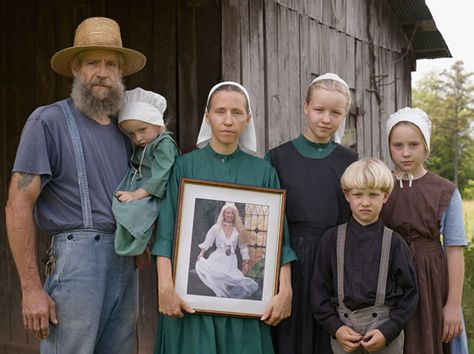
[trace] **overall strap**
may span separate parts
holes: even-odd
[[[336,246],[337,264],[337,283],[338,301],[338,305],[342,307],[344,306],[343,300],[344,298],[344,255],[345,241],[346,235],[347,223],[339,225],[337,229],[337,242]]]
[[[81,203],[84,229],[93,229],[93,224],[90,198],[88,184],[86,171],[84,155],[78,129],[69,106],[66,100],[58,101],[66,118],[68,128],[72,142],[77,172],[78,181]]]
[[[389,260],[390,256],[390,252],[392,236],[393,231],[385,226],[384,228],[382,246],[378,277],[378,281],[375,305],[383,306],[385,301],[386,285],[387,281]]]

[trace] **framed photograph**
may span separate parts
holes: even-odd
[[[175,288],[178,294],[198,313],[218,314],[260,318],[277,290],[284,219],[285,191],[280,189],[247,186],[183,178],[180,182],[180,189],[173,266],[173,273]]]

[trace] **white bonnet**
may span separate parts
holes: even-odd
[[[123,103],[118,115],[118,122],[120,123],[126,120],[139,120],[147,123],[164,127],[164,123],[163,116],[167,106],[166,98],[154,92],[145,90],[141,88],[134,88],[136,89],[126,91]]]
[[[350,89],[347,83],[340,77],[337,74],[333,73],[326,73],[317,77],[313,80],[309,86],[313,84],[318,81],[325,80],[331,80],[336,81],[340,83],[348,89],[346,90],[350,90]],[[334,138],[335,142],[339,143],[341,142],[344,135],[345,129],[345,122],[346,118],[344,117],[343,121],[342,121],[337,130],[334,134]]]
[[[256,133],[254,124],[249,95],[246,89],[240,84],[236,82],[230,81],[224,81],[213,86],[208,95],[206,106],[207,107],[209,103],[211,97],[214,92],[220,87],[226,85],[230,85],[238,87],[242,91],[246,97],[249,108],[250,119],[247,124],[244,131],[239,139],[239,146],[245,151],[249,153],[255,154],[257,150]],[[212,135],[212,131],[210,125],[207,121],[204,114],[200,130],[198,136],[196,144],[197,148],[202,148],[206,146],[211,139]]]
[[[432,124],[427,114],[422,109],[416,108],[405,107],[400,109],[395,113],[390,116],[386,123],[386,128],[387,138],[389,138],[391,131],[396,124],[400,122],[409,122],[417,126],[420,130],[424,138],[428,150],[430,150],[430,142],[431,128]]]
[[[317,77],[312,81],[310,85],[318,81],[325,80],[331,80],[339,82],[345,86],[348,90],[350,89],[347,83],[340,77],[337,74],[333,73],[326,73]]]

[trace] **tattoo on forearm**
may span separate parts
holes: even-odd
[[[29,186],[33,180],[35,176],[34,174],[21,173],[19,178],[17,182],[17,188],[18,190],[22,190]]]

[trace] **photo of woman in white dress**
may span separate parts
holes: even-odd
[[[258,283],[245,275],[249,270],[249,251],[247,245],[248,241],[247,234],[241,220],[238,210],[234,203],[226,203],[222,208],[215,224],[211,227],[207,233],[204,241],[198,245],[201,250],[197,258],[195,269],[201,281],[219,297],[223,297],[243,299],[252,296],[258,289]],[[242,269],[238,269],[238,260],[235,252],[238,247],[242,260]],[[216,249],[205,259],[205,253],[215,244]]]

